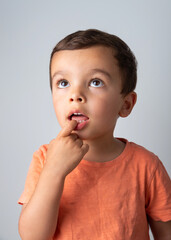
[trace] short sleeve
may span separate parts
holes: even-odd
[[[147,199],[146,212],[153,220],[157,221],[161,221],[165,222],[171,220],[171,181],[169,176],[165,168],[160,160],[158,160],[158,163],[156,168],[151,179],[151,181],[148,188]]]
[[[28,203],[35,190],[37,184],[42,170],[46,159],[46,153],[47,149],[46,145],[42,145],[36,152],[34,152],[31,163],[29,167],[28,173],[26,178],[24,190],[20,197],[17,203],[23,205],[24,203]]]

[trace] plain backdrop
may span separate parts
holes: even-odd
[[[138,82],[136,90],[138,97],[137,103],[131,115],[125,119],[119,119],[114,136],[123,137],[142,145],[159,156],[171,176],[170,146],[171,140],[170,128],[171,120],[171,99],[170,95],[171,87],[171,28],[171,0],[165,0],[101,0],[72,1],[52,0],[31,0],[27,1],[17,0],[0,0],[0,142],[1,149],[0,170],[0,240],[20,240],[17,227],[21,206],[17,205],[17,201],[23,190],[28,169],[33,154],[42,144],[49,143],[60,131],[53,108],[49,83],[49,74],[48,70],[50,53],[55,44],[62,38],[74,31],[91,28],[96,28],[119,36],[128,44],[138,59]]]

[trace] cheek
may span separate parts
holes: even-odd
[[[94,111],[96,115],[96,117],[106,117],[104,118],[113,117],[111,118],[116,117],[117,114],[118,116],[119,108],[119,104],[121,103],[119,103],[117,98],[110,96],[112,97],[108,96],[110,97],[102,97],[95,100],[94,103],[92,107],[92,112],[94,109]]]
[[[63,116],[63,112],[65,108],[64,107],[64,101],[62,101],[58,98],[57,97],[53,97],[53,105],[57,119],[58,119],[59,123],[61,122]]]

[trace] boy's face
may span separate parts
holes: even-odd
[[[52,95],[55,112],[60,125],[63,127],[71,118],[76,120],[79,122],[75,131],[79,136],[80,138],[88,140],[111,135],[113,136],[113,131],[117,120],[124,103],[124,98],[120,93],[122,89],[121,73],[116,60],[113,55],[113,51],[109,48],[102,46],[94,46],[86,49],[72,50],[65,50],[55,53],[52,59],[51,69],[52,85]],[[73,112],[80,113],[85,116],[71,116]]]

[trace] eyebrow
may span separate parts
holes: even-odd
[[[90,74],[100,73],[104,75],[111,80],[112,78],[110,74],[108,74],[110,73],[106,71],[106,70],[98,68],[94,68],[96,69],[91,69]],[[58,75],[62,75],[66,73],[65,71],[58,71],[54,73],[52,77],[52,81],[54,78],[55,77]]]
[[[55,72],[51,78],[53,82],[54,77],[58,76],[56,75],[61,75],[65,73],[64,71],[59,71]]]
[[[108,73],[107,71],[103,69],[95,68],[96,69],[92,69],[91,72],[92,74],[99,73],[103,74],[104,75],[111,80],[112,78],[110,74],[109,75],[109,71]]]

